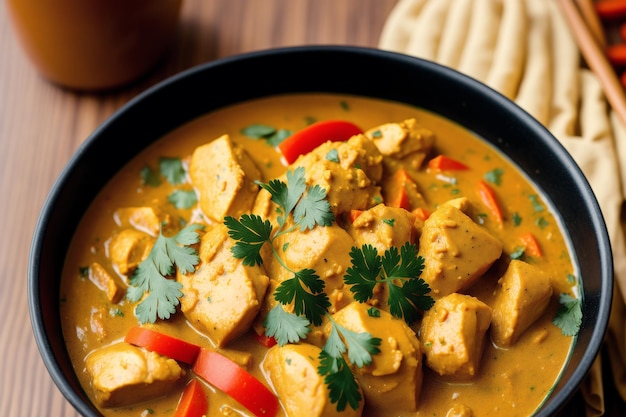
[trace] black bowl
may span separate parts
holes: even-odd
[[[315,46],[278,49],[251,53],[223,59],[193,68],[169,79],[141,94],[122,108],[90,136],[75,154],[59,177],[46,200],[34,234],[29,265],[28,290],[31,319],[37,344],[49,373],[63,394],[78,411],[86,416],[100,416],[80,386],[69,359],[61,329],[59,309],[59,285],[66,251],[81,217],[99,190],[123,165],[144,148],[170,131],[203,114],[230,104],[279,93],[306,92],[343,93],[398,101],[426,109],[443,116],[469,129],[490,142],[519,166],[545,194],[559,214],[572,243],[573,254],[579,265],[583,291],[583,322],[571,357],[552,393],[536,415],[543,416],[554,415],[572,396],[581,384],[600,349],[608,323],[613,287],[613,268],[610,244],[601,212],[590,186],[577,165],[563,147],[542,125],[513,103],[484,85],[459,73],[431,62],[399,54],[366,48],[335,46]]]

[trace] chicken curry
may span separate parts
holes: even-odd
[[[577,270],[560,224],[544,197],[514,165],[487,143],[461,127],[434,114],[402,104],[359,97],[318,94],[298,94],[259,99],[215,111],[173,131],[129,162],[97,196],[82,220],[67,255],[60,297],[63,331],[69,354],[84,390],[104,416],[445,416],[532,415],[549,394],[567,360],[581,319]]]

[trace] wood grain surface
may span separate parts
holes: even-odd
[[[334,44],[376,46],[384,22],[398,0],[184,0],[180,26],[172,48],[158,67],[138,82],[123,89],[99,94],[77,93],[60,88],[42,79],[24,54],[15,36],[4,2],[0,2],[0,415],[6,417],[71,416],[78,415],[54,385],[41,360],[32,334],[27,302],[27,269],[31,239],[40,210],[54,181],[77,148],[95,129],[122,105],[142,91],[169,76],[198,64],[239,53],[276,47],[310,44]],[[575,400],[571,407],[581,411],[580,402]]]
[[[26,289],[27,268],[31,238],[42,205],[53,183],[73,153],[95,128],[128,100],[155,83],[175,73],[201,63],[239,53],[276,47],[309,44],[345,44],[365,46],[376,46],[382,25],[397,0],[184,0],[180,26],[174,44],[166,58],[154,71],[136,84],[121,90],[104,94],[79,94],[61,89],[42,79],[28,60],[14,34],[5,3],[0,1],[0,413],[3,417],[74,416],[78,415],[53,384],[40,358],[32,333],[28,311]]]

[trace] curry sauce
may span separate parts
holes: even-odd
[[[285,381],[299,382],[284,364],[297,358],[300,371],[315,370],[319,364],[312,358],[328,338],[328,323],[313,328],[301,346],[266,347],[257,339],[272,303],[271,292],[289,275],[268,251],[261,254],[265,262],[254,270],[230,256],[230,238],[220,218],[256,212],[276,223],[276,208],[265,191],[255,187],[255,180],[267,183],[276,178],[285,180],[285,171],[301,166],[307,181],[323,185],[334,217],[332,224],[286,235],[274,243],[287,265],[310,265],[325,281],[333,320],[349,329],[381,338],[379,354],[373,354],[371,364],[354,370],[363,399],[357,410],[349,406],[342,412],[326,397],[292,400],[280,397],[279,417],[303,408],[316,415],[411,416],[530,416],[548,396],[568,358],[574,339],[554,324],[561,293],[577,298],[577,270],[560,224],[546,199],[511,162],[479,137],[444,118],[407,105],[359,97],[318,94],[299,94],[258,99],[215,111],[176,129],[131,160],[97,196],[82,220],[72,242],[65,265],[60,296],[63,331],[68,351],[84,390],[105,416],[173,416],[185,384],[195,376],[190,366],[155,357],[155,367],[175,367],[169,386],[151,391],[147,380],[130,388],[134,400],[117,393],[99,393],[88,358],[120,345],[131,327],[139,326],[136,305],[128,296],[132,273],[148,255],[159,232],[169,236],[193,222],[205,226],[196,245],[201,265],[191,274],[174,273],[167,278],[181,283],[183,297],[171,317],[144,326],[218,352],[240,365],[277,395],[298,397]],[[381,255],[389,247],[402,247],[407,241],[416,245],[424,262],[421,276],[429,286],[433,307],[419,312],[419,319],[411,324],[390,315],[385,289],[377,290],[366,304],[358,303],[342,278],[349,268],[351,248],[371,243]],[[319,120],[346,120],[362,128],[363,134],[344,142],[328,142],[288,166],[276,148],[276,135],[252,138],[245,134],[251,126],[273,127],[271,134],[296,132]],[[238,163],[234,172],[255,173],[242,186],[250,195],[234,190],[230,206],[216,194],[202,196],[202,189],[220,189],[219,181],[203,181],[214,166],[232,168],[231,160]],[[222,391],[203,381],[208,401],[207,415],[252,416],[251,412]],[[511,324],[513,298],[505,298],[504,291],[518,292],[524,284],[533,310],[542,312],[537,318],[521,313],[527,324]],[[163,177],[153,180],[161,164],[179,160],[185,176],[175,184]],[[237,324],[214,325],[210,302],[241,317]],[[206,296],[226,273],[239,276],[221,298]],[[463,169],[438,168],[428,162],[440,154],[462,165]],[[398,131],[411,132],[417,140],[408,145],[384,142]],[[501,219],[494,214],[478,183],[486,184],[496,198]],[[409,191],[403,204],[394,203],[402,174]],[[218,156],[213,149],[201,161],[199,148],[224,140]],[[171,196],[181,191],[198,198],[187,204]],[[536,246],[533,253],[527,242],[531,235]],[[142,390],[151,392],[147,399],[140,396]],[[449,330],[457,318],[457,331]]]

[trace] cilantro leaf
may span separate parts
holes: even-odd
[[[329,150],[325,157],[325,159],[330,161],[333,162],[339,163],[340,162],[339,155],[337,149],[332,148],[334,149]]]
[[[273,146],[277,146],[288,137],[292,135],[293,131],[286,129],[277,129],[271,126],[262,124],[252,124],[240,130],[242,134],[253,139],[264,139],[268,145]]]
[[[553,320],[553,324],[560,328],[563,334],[567,336],[575,336],[579,331],[582,321],[582,304],[581,300],[573,297],[568,294],[562,293],[559,298],[560,307]]]
[[[281,305],[277,305],[271,309],[264,320],[265,332],[266,336],[275,338],[279,346],[283,346],[288,343],[296,343],[305,338],[311,330],[309,326],[310,322],[304,317],[289,313],[284,310]]]
[[[402,286],[389,282],[389,304],[390,312],[394,317],[403,318],[410,325],[416,322],[419,318],[418,310],[429,310],[434,304],[433,298],[425,295],[431,290],[428,285],[423,279],[410,279],[404,281]]]
[[[318,372],[320,375],[325,377],[324,381],[329,390],[329,395],[331,402],[337,404],[336,410],[340,412],[344,410],[348,404],[356,411],[362,398],[357,381],[348,364],[343,356],[336,357],[332,356],[322,349],[319,357],[320,361]]]
[[[140,172],[141,181],[143,185],[148,185],[154,187],[160,186],[161,181],[158,173],[149,166],[145,165]]]
[[[126,295],[129,300],[135,302],[142,300],[135,308],[135,313],[141,323],[154,323],[158,319],[167,319],[175,312],[182,294],[181,289],[183,285],[166,277],[173,274],[176,266],[183,273],[193,272],[199,262],[199,258],[196,251],[193,247],[187,246],[198,242],[200,238],[197,232],[203,226],[196,224],[191,224],[182,229],[178,234],[172,237],[164,237],[160,231],[148,257],[141,262],[129,280],[130,285]]]
[[[347,270],[344,278],[345,284],[352,285],[351,290],[354,295],[355,300],[361,302],[365,302],[373,296],[373,290],[377,283],[377,279],[382,269],[382,259],[378,254],[376,249],[370,244],[364,244],[361,249],[352,246],[350,253],[352,264]]]
[[[293,131],[286,129],[279,129],[275,131],[275,133],[265,138],[266,139],[266,143],[271,146],[276,147],[285,140],[285,139],[293,134]]]
[[[355,332],[345,328],[336,324],[339,332],[345,341],[348,349],[348,358],[350,362],[358,367],[366,366],[372,364],[372,354],[380,353],[378,346],[380,346],[381,340],[380,338],[373,338],[368,332]]]
[[[291,213],[306,190],[306,186],[303,167],[299,167],[294,171],[289,171],[286,173],[287,183],[281,181],[277,179],[271,181],[267,184],[257,182],[257,184],[266,190],[271,194],[271,200],[280,207],[282,215],[278,220],[281,227],[285,222],[287,216]]]
[[[348,403],[354,410],[358,409],[361,396],[357,382],[344,356],[347,351],[349,361],[358,368],[371,364],[372,360],[371,355],[379,353],[380,338],[373,338],[368,332],[354,332],[340,325],[331,318],[331,330],[319,356],[320,362],[318,373],[326,378],[324,380],[329,390],[331,402],[337,404],[337,410],[342,411]]]
[[[167,196],[168,202],[169,202],[179,209],[188,209],[194,206],[197,202],[197,196],[194,190],[176,190]]]
[[[374,287],[379,283],[386,283],[389,290],[388,304],[392,315],[398,318],[403,318],[407,324],[412,325],[419,317],[419,310],[426,310],[431,308],[434,303],[433,299],[426,295],[430,290],[429,286],[420,276],[424,267],[424,258],[418,255],[417,246],[407,242],[400,249],[393,247],[387,249],[382,258],[371,244],[365,244],[360,248],[352,247],[350,254],[352,265],[347,269],[344,280],[350,287],[356,301],[365,302],[373,296]],[[402,282],[402,286],[397,282]]]
[[[248,266],[261,265],[263,262],[260,252],[262,247],[266,242],[270,242],[272,226],[269,220],[263,220],[260,216],[252,214],[245,214],[238,220],[231,216],[226,216],[223,223],[227,226],[229,236],[237,242],[231,249],[233,256],[239,259],[243,259],[243,264]]]
[[[483,177],[485,180],[496,185],[501,185],[502,179],[503,174],[504,176],[504,170],[501,168],[497,168],[492,170],[485,173]]]
[[[260,139],[274,134],[277,130],[273,127],[268,125],[257,123],[259,124],[253,124],[243,128],[240,132],[244,135],[254,139]]]
[[[313,229],[316,225],[326,226],[330,226],[334,220],[334,216],[329,203],[326,199],[326,190],[318,185],[309,188],[307,193],[300,200],[296,206],[293,214],[296,223],[300,224],[302,231],[309,229]]]
[[[288,304],[293,302],[294,308],[295,315],[303,315],[313,324],[317,326],[322,324],[322,320],[331,304],[327,294],[323,290],[325,285],[324,281],[319,278],[312,269],[304,269],[295,273],[294,277],[283,281],[276,289],[274,293],[274,298],[282,304]]]
[[[159,160],[159,165],[161,174],[173,185],[183,184],[186,180],[186,173],[180,158],[172,157],[161,157]]]

